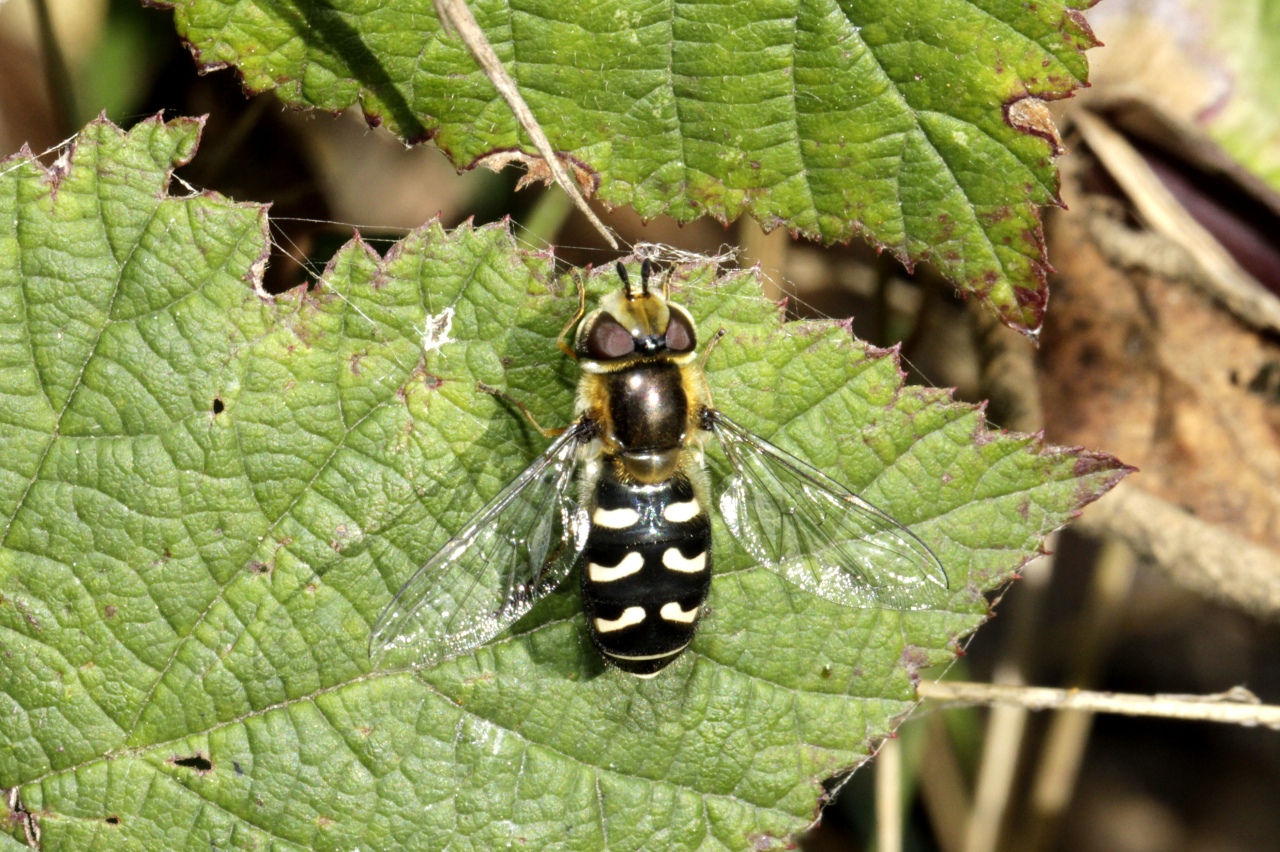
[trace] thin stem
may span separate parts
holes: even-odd
[[[951,740],[944,717],[940,714],[931,714],[926,717],[927,735],[925,750],[927,768],[920,772],[921,796],[941,852],[961,852],[966,832],[971,805],[964,775]]]
[[[877,756],[875,767],[876,809],[876,852],[902,852],[903,835],[902,830],[903,811],[902,802],[902,751],[900,742],[896,737],[885,740]]]
[[[568,217],[574,202],[566,193],[547,188],[536,203],[523,224],[530,240],[539,245],[552,245]]]
[[[993,852],[997,848],[1012,794],[1015,776],[1021,753],[1026,725],[1026,710],[1015,704],[996,704],[990,713],[985,732],[983,753],[974,798],[974,804],[965,837],[964,852]],[[1013,680],[1020,678],[1020,674],[1006,661],[996,669],[996,677]],[[1007,684],[1003,688],[1014,689],[1021,688],[1019,684]]]
[[[764,279],[763,283],[767,297],[775,301],[787,296],[787,289],[794,289],[794,285],[787,285],[788,279],[787,268],[791,239],[785,228],[778,228],[768,233],[752,218],[743,216],[738,222],[738,233],[743,247],[742,260],[743,268],[759,264]]]
[[[1273,331],[1280,330],[1280,300],[1243,268],[1212,234],[1197,221],[1165,186],[1143,157],[1124,136],[1098,116],[1085,110],[1079,110],[1073,118],[1089,146],[1123,190],[1147,225],[1187,251],[1195,259],[1205,275],[1194,280],[1196,284],[1230,311],[1237,318],[1251,327]]]
[[[1027,711],[1018,707],[995,707],[988,717],[984,735],[983,753],[975,786],[973,809],[965,835],[964,852],[992,852],[997,848],[1013,793],[1016,772],[1023,750]],[[1020,686],[1026,682],[1047,591],[1055,563],[1051,555],[1029,564],[1020,592],[1021,600],[1015,609],[1011,634],[994,674],[995,679],[1003,685]],[[1051,537],[1047,543],[1049,551],[1053,550],[1056,537]]]
[[[534,115],[505,68],[464,0],[434,0],[436,10],[447,30],[451,27],[462,41],[513,112],[520,125],[528,134],[535,148],[545,161],[555,180],[573,201],[576,206],[599,232],[611,248],[618,249],[618,244],[612,233],[599,219],[588,205],[577,182],[570,177]]]
[[[77,132],[80,122],[71,75],[55,31],[47,0],[33,0],[43,51],[47,86],[59,118],[62,135],[69,135]]]
[[[1107,498],[1102,511],[1086,511],[1079,528],[1089,534],[1106,533],[1120,537],[1142,558],[1157,566],[1179,584],[1209,598],[1243,610],[1261,618],[1275,619],[1280,612],[1280,558],[1276,552],[1234,534],[1220,526],[1200,520],[1181,508],[1133,486],[1123,484]]]
[[[1063,709],[1055,713],[1042,747],[1041,759],[1037,761],[1030,800],[1030,825],[1021,831],[1024,847],[1031,852],[1049,847],[1065,814],[1076,786],[1092,726],[1093,713]],[[1073,645],[1075,654],[1067,684],[1075,688],[1088,688],[1098,681],[1103,663],[1115,643],[1130,593],[1135,567],[1132,551],[1118,539],[1108,538],[1096,563],[1091,585],[1090,602],[1083,610]]]
[[[1188,695],[1143,695],[1053,688],[939,681],[920,683],[918,691],[922,698],[959,705],[985,705],[1020,707],[1032,710],[1071,709],[1101,713],[1227,723],[1248,726],[1261,726],[1280,731],[1280,705],[1262,705],[1249,691],[1239,687],[1224,693],[1204,696]]]

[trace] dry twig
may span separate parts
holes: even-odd
[[[994,423],[1020,431],[1033,432],[1043,428],[1043,419],[1035,374],[1032,342],[1000,324],[990,312],[975,301],[970,303],[971,330],[980,363],[980,390],[990,401],[990,415]],[[982,756],[974,793],[973,807],[964,836],[963,852],[991,852],[999,847],[1000,837],[1014,792],[1018,765],[1023,755],[1027,710],[1014,706],[1000,706],[991,713],[986,724]],[[1027,565],[1021,605],[1015,612],[1013,628],[995,672],[995,680],[1013,688],[1025,684],[1054,560],[1051,555]]]
[[[902,766],[902,747],[898,738],[889,738],[884,741],[879,751],[875,766],[877,851],[882,852],[902,852],[903,845]]]
[[[1092,727],[1093,713],[1059,708],[1053,714],[1035,767],[1029,804],[1029,818],[1022,829],[1025,849],[1031,852],[1052,847],[1077,785]],[[1089,600],[1078,616],[1067,685],[1076,688],[1088,688],[1099,680],[1104,663],[1120,630],[1131,590],[1136,561],[1131,550],[1118,538],[1107,538],[1096,562],[1090,584]]]
[[[1064,689],[960,682],[920,682],[918,691],[922,698],[962,705],[1016,706],[1034,710],[1069,709],[1103,713],[1231,723],[1247,726],[1262,726],[1280,731],[1280,705],[1262,705],[1248,690],[1238,687],[1225,693],[1204,696],[1188,695],[1144,695]]]
[[[1260,617],[1274,619],[1280,616],[1280,555],[1269,549],[1248,541],[1217,526],[1200,520],[1174,505],[1134,487],[1122,485],[1109,494],[1103,511],[1086,511],[1077,527],[1086,532],[1111,534],[1120,537],[1140,556],[1167,572],[1175,582],[1206,597],[1236,607]]]
[[[1240,320],[1252,328],[1280,330],[1280,301],[1241,267],[1213,236],[1188,213],[1129,142],[1100,118],[1082,109],[1073,118],[1089,146],[1120,186],[1149,227],[1185,248],[1205,273],[1195,281]]]
[[[520,124],[525,130],[557,182],[612,248],[617,249],[618,244],[610,231],[589,207],[577,183],[567,173],[562,162],[508,73],[464,0],[434,0],[435,8],[446,31],[453,30],[463,42],[512,110]]]

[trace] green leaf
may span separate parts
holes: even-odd
[[[16,837],[8,834],[0,833],[0,852],[29,852],[30,846]],[[17,829],[21,833],[21,827]]]
[[[547,443],[515,410],[476,389],[477,380],[507,388],[546,423],[564,423],[572,411],[574,370],[553,343],[577,302],[552,275],[551,257],[523,252],[499,226],[448,233],[430,223],[381,257],[357,239],[335,256],[320,287],[271,300],[254,289],[267,249],[266,210],[208,194],[168,197],[169,171],[193,155],[199,121],[144,121],[126,134],[99,120],[47,171],[24,152],[0,165],[0,661],[0,780],[39,821],[45,849],[488,849],[496,847],[731,849],[778,847],[815,816],[825,778],[858,763],[912,706],[919,669],[945,660],[988,612],[982,596],[1038,551],[1041,539],[1126,472],[1115,459],[985,429],[980,411],[939,391],[904,387],[893,354],[866,348],[835,323],[784,324],[750,272],[715,278],[705,267],[674,270],[675,292],[705,329],[728,329],[708,368],[717,403],[731,416],[816,464],[914,527],[946,564],[952,584],[945,607],[913,612],[847,609],[807,595],[747,561],[721,533],[709,615],[690,651],[654,682],[606,671],[589,646],[573,581],[492,644],[428,671],[374,671],[367,655],[370,628],[398,586]],[[592,291],[617,286],[610,273],[598,273]]]
[[[860,235],[909,263],[929,258],[960,287],[984,300],[1009,324],[1034,332],[1043,320],[1047,266],[1037,206],[1057,202],[1051,120],[1037,125],[1037,99],[1063,98],[1086,80],[1085,50],[1095,42],[1079,11],[1092,0],[824,0],[755,0],[730,4],[697,0],[625,0],[608,4],[487,0],[470,6],[555,147],[598,184],[597,196],[610,205],[630,204],[645,218],[665,213],[685,222],[706,214],[728,221],[746,213],[763,223],[831,243]],[[205,67],[235,66],[251,91],[273,90],[288,103],[338,111],[359,102],[370,119],[415,142],[430,138],[462,169],[492,154],[534,150],[499,96],[458,39],[444,36],[429,4],[356,0],[170,0],[179,32]]]

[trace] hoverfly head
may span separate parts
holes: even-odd
[[[692,318],[684,308],[667,300],[665,282],[660,291],[650,286],[654,271],[650,261],[646,258],[641,264],[639,287],[635,286],[626,267],[620,261],[616,267],[622,287],[602,298],[599,309],[588,314],[579,325],[574,348],[580,358],[603,362],[616,362],[665,353],[681,354],[693,351],[696,345],[696,333]]]

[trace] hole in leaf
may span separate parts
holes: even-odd
[[[105,819],[106,823],[110,825],[120,825],[120,819],[116,816],[110,816]]]
[[[175,756],[171,761],[175,766],[193,769],[202,774],[213,771],[213,763],[201,754],[198,753],[189,757],[180,758]]]
[[[215,398],[212,407],[212,411],[215,416],[221,413],[225,410],[225,405],[220,398]]]

